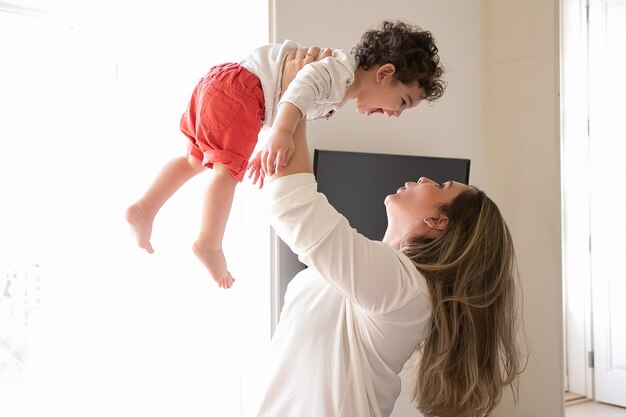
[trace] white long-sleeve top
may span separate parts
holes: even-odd
[[[288,53],[301,45],[293,41],[288,40],[280,44],[268,44],[253,51],[239,64],[260,78],[265,100],[265,114],[264,127],[271,127],[275,119],[278,106],[285,102],[289,102],[297,106],[308,121],[329,117],[343,105],[347,87],[354,82],[357,65],[356,57],[339,49],[334,49],[331,56],[303,67],[280,98],[283,64]]]
[[[280,320],[272,339],[261,403],[257,416],[262,417],[308,416],[315,417],[388,417],[400,392],[399,373],[419,342],[426,336],[431,313],[428,289],[424,278],[405,255],[383,242],[369,240],[349,226],[349,222],[330,205],[324,195],[317,192],[317,185],[312,174],[296,174],[277,179],[267,184],[264,189],[271,223],[278,234],[308,267],[296,275],[288,287]]]

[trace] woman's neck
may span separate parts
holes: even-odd
[[[382,240],[385,243],[397,250],[400,250],[401,243],[403,238],[397,233],[395,233],[393,229],[390,227],[388,227]]]

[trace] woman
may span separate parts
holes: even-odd
[[[289,165],[266,181],[265,192],[271,223],[278,234],[308,267],[289,283],[279,324],[273,337],[264,390],[258,416],[334,416],[357,417],[390,415],[400,391],[399,371],[416,350],[422,356],[413,378],[412,395],[418,409],[426,416],[487,416],[499,402],[502,390],[509,385],[517,393],[517,379],[522,369],[522,358],[517,343],[518,322],[516,294],[516,270],[513,244],[506,224],[495,204],[479,189],[450,181],[440,184],[425,178],[407,183],[385,199],[388,227],[382,242],[369,240],[356,232],[316,189],[306,144],[305,126],[301,123],[294,134],[295,152]]]

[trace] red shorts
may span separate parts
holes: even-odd
[[[181,118],[180,129],[189,138],[188,148],[189,154],[202,161],[203,165],[210,168],[216,163],[223,164],[237,181],[242,180],[252,153],[256,145],[265,114],[265,103],[260,81],[256,76],[238,64],[227,63],[213,67],[199,82],[194,90],[187,109]]]

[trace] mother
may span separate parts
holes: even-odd
[[[296,150],[289,165],[268,180],[264,190],[272,226],[308,268],[298,274],[288,286],[280,321],[273,337],[258,416],[368,417],[389,416],[400,393],[399,371],[416,350],[420,358],[412,380],[412,397],[418,409],[426,416],[484,416],[490,414],[500,400],[503,389],[509,386],[517,393],[517,380],[524,362],[517,343],[519,318],[518,314],[515,255],[509,230],[497,206],[480,189],[450,181],[440,184],[426,178],[407,183],[385,199],[388,227],[382,242],[369,240],[354,230],[317,190],[309,159],[305,127],[301,122],[294,136]]]

